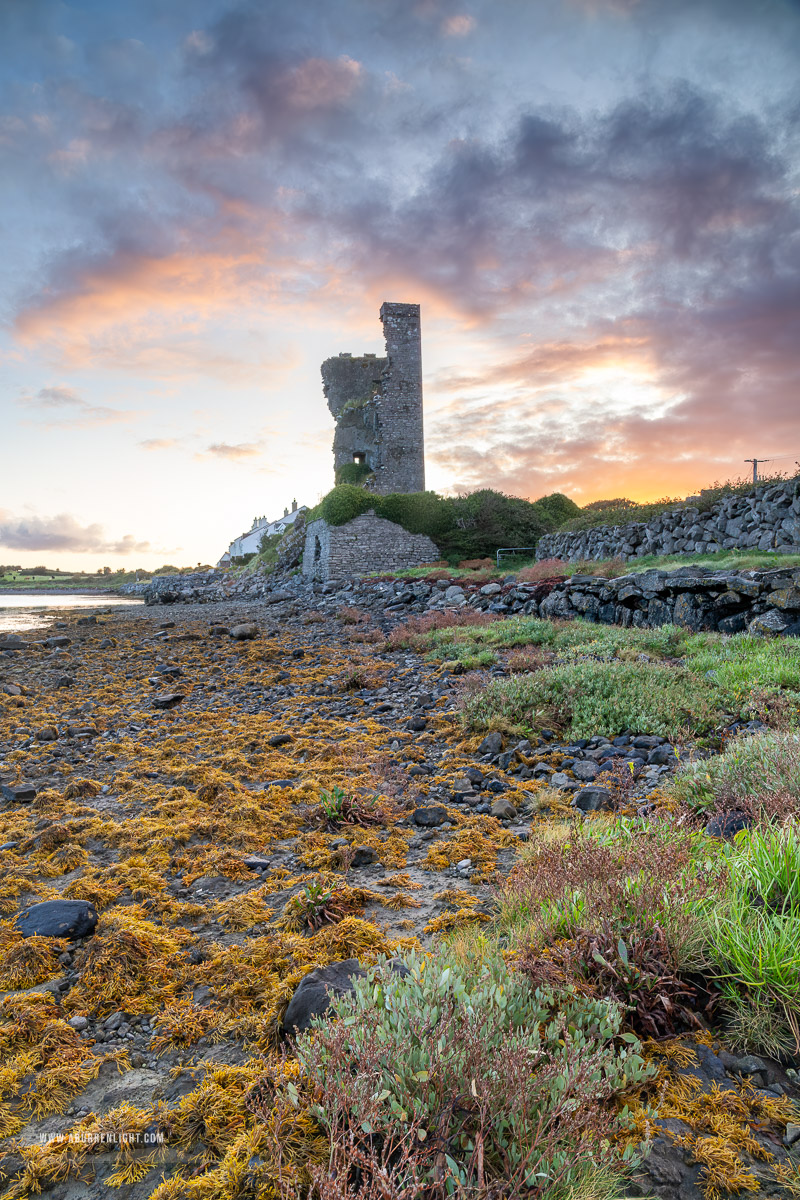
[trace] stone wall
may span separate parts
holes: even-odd
[[[367,486],[381,494],[424,491],[424,436],[422,395],[420,306],[415,304],[384,303],[380,312],[386,344],[386,358],[368,354],[356,357],[345,352],[322,363],[323,390],[330,410],[336,421],[333,446],[335,470],[354,462],[364,462],[373,473]]]
[[[701,512],[695,507],[677,508],[661,514],[650,521],[616,526],[601,526],[580,532],[548,534],[538,541],[536,554],[538,560],[556,558],[570,562],[605,560],[620,556],[628,560],[649,554],[661,555],[700,553],[707,554],[733,549],[773,550],[782,553],[800,553],[800,481],[790,480],[782,483],[765,485],[746,495],[734,495],[721,499],[707,512]]]
[[[641,627],[656,627],[666,624],[682,625],[696,631],[705,630],[733,633],[745,631],[769,635],[800,635],[800,569],[736,572],[715,572],[707,569],[685,566],[672,571],[651,570],[612,579],[577,574],[557,585],[538,604],[538,615],[545,618],[583,618],[593,622]]]
[[[375,571],[398,570],[440,560],[440,551],[427,535],[409,533],[399,525],[376,516],[372,509],[341,526],[333,526],[322,520],[311,522],[307,528],[302,570],[304,577],[321,580],[361,576]]]

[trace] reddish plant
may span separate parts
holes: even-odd
[[[517,575],[518,582],[540,582],[565,578],[567,573],[566,569],[568,564],[562,560],[554,558],[542,560],[529,567],[522,568]]]
[[[408,647],[418,648],[422,645],[425,635],[435,630],[468,626],[475,627],[487,626],[499,619],[499,614],[482,612],[478,610],[468,609],[430,612],[422,615],[412,617],[392,630],[387,639],[387,649],[396,649]]]
[[[539,951],[528,948],[517,964],[534,986],[574,986],[583,994],[614,998],[628,1011],[627,1021],[636,1033],[649,1038],[671,1037],[686,1027],[702,1028],[695,1012],[701,1007],[698,989],[678,975],[675,955],[663,929],[656,925],[646,931],[605,921],[599,931],[578,930],[572,938],[561,940]]]
[[[356,625],[369,623],[371,619],[370,615],[365,611],[353,606],[344,606],[339,608],[337,615],[344,624]]]

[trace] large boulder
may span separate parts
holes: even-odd
[[[323,1015],[329,1007],[333,996],[338,996],[353,990],[355,979],[364,977],[365,973],[356,959],[352,958],[313,969],[301,979],[289,1003],[283,1021],[283,1031],[287,1034],[302,1033],[309,1029],[315,1017]]]
[[[38,903],[23,911],[16,919],[17,927],[24,937],[35,936],[76,939],[88,936],[93,933],[97,923],[97,912],[90,902],[83,900],[58,899]]]

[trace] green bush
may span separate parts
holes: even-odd
[[[335,479],[337,485],[346,484],[361,485],[373,475],[372,468],[366,463],[352,462],[344,464],[337,469]]]
[[[435,542],[443,557],[453,561],[494,556],[498,548],[534,546],[542,534],[552,531],[576,506],[564,496],[556,494],[531,502],[488,489],[453,498],[442,497],[433,491],[379,495],[355,485],[357,481],[344,480],[343,469],[337,476],[337,485],[307,516],[309,522],[321,517],[333,525],[343,525],[371,508],[380,517],[400,525],[411,533],[426,534]]]
[[[621,1124],[610,1110],[611,1097],[650,1077],[633,1035],[620,1036],[621,1012],[617,1005],[604,1000],[531,988],[520,975],[512,975],[499,956],[488,958],[472,974],[445,958],[437,960],[412,955],[407,959],[408,975],[402,978],[386,964],[356,982],[354,992],[331,1000],[337,1020],[319,1019],[315,1031],[298,1038],[298,1059],[319,1096],[316,1115],[329,1132],[333,1148],[342,1147],[344,1175],[356,1163],[369,1179],[388,1167],[399,1185],[418,1184],[429,1195],[473,1195],[476,1187],[500,1183],[504,1194],[557,1197],[593,1194],[580,1188],[604,1169],[636,1163],[635,1149],[614,1150],[608,1140]],[[443,1170],[446,1184],[428,1192]]]
[[[428,535],[439,547],[452,523],[451,501],[431,491],[405,494],[399,493],[376,497],[376,512],[385,519],[400,525],[411,533]]]
[[[758,818],[783,815],[800,809],[800,734],[771,731],[737,738],[725,748],[723,753],[701,761],[682,765],[671,788],[677,799],[699,812],[721,807],[745,810]]]
[[[368,510],[375,507],[377,497],[354,484],[342,483],[327,494],[309,516],[309,520],[322,518],[332,525],[339,526],[347,523]]]
[[[461,716],[467,729],[504,729],[528,734],[547,721],[562,729],[571,738],[618,735],[625,728],[673,738],[687,731],[702,732],[713,727],[720,717],[712,686],[685,670],[647,663],[579,661],[524,675],[490,681],[481,691],[464,696]]]

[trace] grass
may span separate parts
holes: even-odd
[[[674,570],[686,566],[709,568],[714,571],[737,572],[754,570],[789,569],[800,567],[800,555],[741,550],[732,550],[714,554],[654,555],[638,556],[627,561],[620,558],[605,560],[586,560],[573,563],[551,560],[552,566],[546,575],[570,577],[577,574],[586,574],[607,578],[613,578],[653,569]],[[540,565],[527,557],[503,561],[498,569],[494,564],[478,571],[455,566],[444,567],[440,564],[401,570],[391,573],[394,579],[425,580],[446,577],[462,582],[483,582],[501,580],[505,578],[525,578],[524,572],[536,571]]]
[[[505,651],[531,647],[545,652],[540,661],[530,660],[528,673],[493,680],[468,692],[461,703],[464,723],[469,730],[497,729],[528,734],[548,723],[570,736],[615,735],[626,729],[669,737],[707,733],[734,718],[758,715],[770,724],[797,725],[800,718],[800,639],[765,640],[748,635],[694,634],[677,625],[651,629],[627,629],[579,621],[558,623],[531,617],[516,617],[487,622],[475,623],[419,631],[415,625],[393,630],[392,647],[408,646],[460,670],[493,666]],[[510,657],[509,664],[514,669],[518,658]]]

